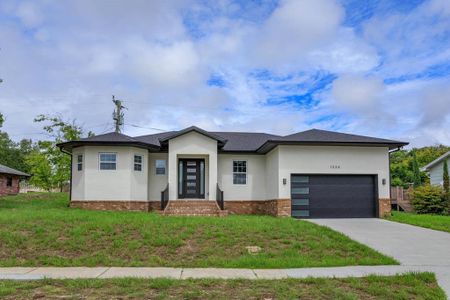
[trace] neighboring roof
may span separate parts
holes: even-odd
[[[5,166],[0,164],[0,173],[7,174],[17,175],[20,176],[29,177],[32,176],[28,174],[12,168]]]
[[[58,144],[60,148],[70,151],[74,147],[85,145],[131,145],[150,149],[156,151],[166,151],[169,140],[190,132],[196,132],[218,141],[219,150],[222,152],[247,152],[266,153],[278,145],[288,144],[309,145],[354,145],[377,146],[385,146],[394,149],[409,144],[404,142],[358,135],[313,129],[285,136],[274,135],[265,133],[247,132],[214,132],[206,131],[195,126],[192,126],[179,131],[172,131],[155,134],[132,137],[118,133],[110,133],[91,137],[69,142]]]
[[[422,171],[428,171],[433,167],[438,164],[445,159],[449,157],[450,159],[450,151],[448,151],[448,152],[439,157],[433,161],[422,168]]]

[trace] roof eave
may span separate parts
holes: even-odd
[[[261,153],[266,153],[274,148],[279,145],[297,145],[320,146],[357,146],[361,147],[365,146],[370,147],[388,147],[389,150],[402,147],[410,144],[405,142],[381,143],[357,142],[322,142],[318,141],[314,142],[306,141],[286,141],[272,140],[268,140],[255,151]]]
[[[65,151],[71,153],[72,149],[77,147],[86,146],[128,146],[135,147],[152,150],[159,151],[161,147],[154,145],[141,142],[125,141],[71,141],[57,144],[56,146],[60,148],[61,151]]]

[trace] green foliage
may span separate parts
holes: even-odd
[[[33,175],[31,179],[31,183],[37,186],[47,190],[57,187],[61,189],[70,179],[70,156],[62,152],[56,145],[62,142],[80,139],[83,133],[82,128],[73,121],[69,122],[64,120],[58,116],[51,116],[39,115],[34,121],[38,123],[45,122],[43,129],[54,139],[50,141],[39,141],[35,150],[28,155],[26,160],[30,167],[30,170]]]
[[[420,173],[420,169],[418,163],[416,153],[416,151],[413,151],[413,155],[412,166],[413,170],[414,178],[413,182],[415,187],[416,187],[420,186],[422,182]]]
[[[25,161],[25,157],[32,149],[32,144],[31,140],[24,139],[18,143],[16,143],[10,139],[8,134],[6,132],[0,131],[0,163],[9,167],[25,172],[29,173],[29,168]],[[5,120],[0,112],[0,128]]]
[[[422,167],[434,160],[448,151],[450,151],[450,147],[440,145],[438,146],[431,146],[409,150],[401,150],[391,154],[391,173],[392,179],[391,184],[394,186],[402,186],[407,189],[410,183],[411,184],[419,180],[417,173],[418,168],[413,166],[414,163],[413,152],[419,169],[420,181],[423,183],[428,183],[429,179],[426,173],[420,171],[420,167]],[[416,170],[416,173],[413,171]]]
[[[424,185],[418,187],[414,189],[411,195],[412,197],[412,203],[416,212],[420,214],[428,213],[433,214],[447,214],[447,200],[444,191],[440,186],[428,185]]]

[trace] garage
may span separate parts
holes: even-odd
[[[370,175],[324,175],[296,174],[291,176],[291,205],[292,217],[297,218],[367,218],[376,217],[376,199],[377,191],[376,176]]]

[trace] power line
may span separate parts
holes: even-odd
[[[163,129],[152,127],[145,127],[133,124],[131,124],[125,123],[124,125],[133,127],[147,129],[151,130],[155,130],[163,132],[168,131]]]

